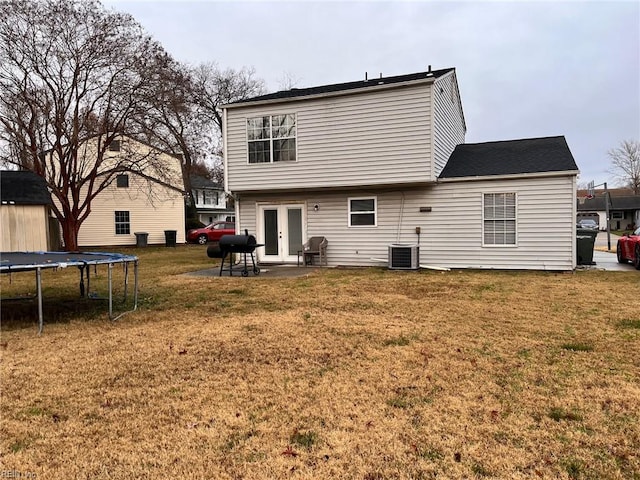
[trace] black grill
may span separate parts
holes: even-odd
[[[249,274],[247,262],[247,253],[251,258],[252,268],[254,275],[259,275],[260,270],[255,261],[254,254],[255,249],[265,245],[256,243],[256,236],[249,235],[247,230],[245,230],[245,235],[225,235],[221,237],[218,243],[208,247],[207,254],[210,258],[221,258],[220,275],[221,277],[224,270],[225,259],[229,257],[229,265],[227,270],[233,275],[233,269],[232,254],[242,254],[244,259],[244,267],[241,271],[241,275],[245,277]]]

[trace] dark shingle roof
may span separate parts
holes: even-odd
[[[214,182],[202,176],[198,175],[190,175],[191,188],[206,189],[204,188],[213,189],[223,189],[222,185]]]
[[[45,180],[41,177],[34,173],[29,171],[0,171],[0,195],[2,204],[33,205],[47,205],[51,204],[51,198]]]
[[[439,178],[451,178],[485,176],[521,174],[562,171],[577,171],[578,169],[564,136],[537,138],[470,144],[461,144],[456,146]]]
[[[615,210],[640,210],[640,195],[631,196],[611,196],[610,209]],[[597,197],[584,199],[584,203],[578,203],[578,210],[583,211],[606,211],[605,199],[604,195],[599,192]]]
[[[294,88],[264,95],[237,101],[228,105],[235,105],[244,103],[274,100],[281,100],[300,97],[324,94],[380,86],[420,80],[424,80],[428,78],[437,78],[455,70],[454,68],[448,68],[444,69],[396,76],[377,78],[373,78],[366,80],[335,84],[304,88]]]

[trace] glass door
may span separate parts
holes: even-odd
[[[271,262],[280,263],[297,261],[297,252],[302,249],[304,222],[304,204],[280,204],[276,205],[259,205],[258,232],[258,243],[264,243],[264,247],[258,249],[258,259],[263,262]]]

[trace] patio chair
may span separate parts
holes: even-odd
[[[314,256],[319,255],[319,264],[327,266],[327,261],[326,250],[328,242],[324,236],[315,236],[308,239],[308,241],[303,244],[303,248],[297,252],[298,254],[297,265],[300,266],[300,258],[303,257],[303,262],[304,266],[311,264],[313,264]]]

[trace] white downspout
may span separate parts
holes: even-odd
[[[225,194],[233,198],[234,198],[235,226],[236,224],[236,234],[238,234],[240,230],[240,218],[239,199],[229,190],[228,169],[227,139],[227,109],[222,106],[223,119],[222,128],[223,150],[224,188]]]

